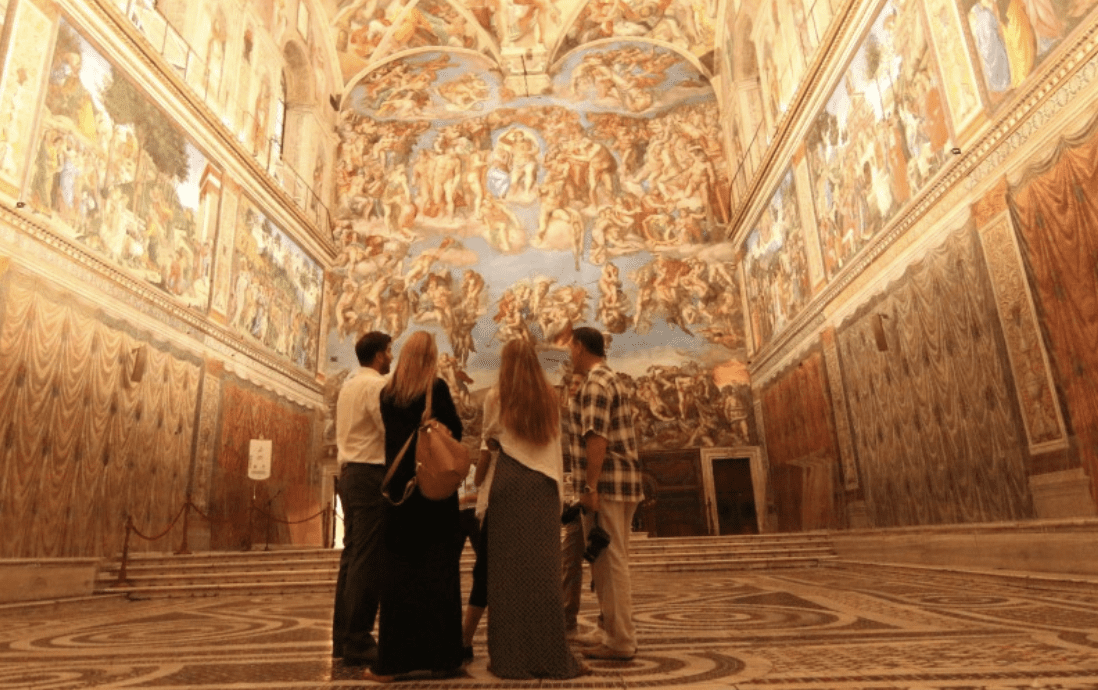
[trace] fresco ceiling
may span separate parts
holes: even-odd
[[[592,42],[609,39],[643,39],[671,46],[696,60],[702,74],[712,76],[718,5],[714,0],[644,0],[626,3],[619,0],[466,0],[454,3],[443,0],[341,0],[334,9],[333,36],[345,84],[352,84],[363,72],[405,50],[429,47],[470,50],[483,54],[507,75],[515,77],[542,74],[571,51]]]

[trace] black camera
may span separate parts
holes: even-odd
[[[609,533],[598,525],[596,513],[595,523],[589,531],[585,550],[582,557],[589,563],[593,563],[610,543],[611,539]]]
[[[572,503],[574,504],[567,505],[562,512],[561,519],[562,524],[568,524],[579,518],[582,511],[582,506],[578,503]]]

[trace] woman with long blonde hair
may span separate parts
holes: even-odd
[[[438,501],[428,499],[414,487],[402,503],[388,505],[383,528],[385,549],[378,635],[378,660],[365,678],[385,682],[420,672],[436,677],[450,677],[462,673],[462,615],[459,562],[462,545],[457,494]],[[380,392],[381,417],[385,428],[386,467],[392,467],[406,441],[411,440],[389,482],[388,495],[398,502],[415,478],[415,435],[430,399],[431,416],[460,441],[463,427],[447,384],[437,376],[438,351],[432,334],[418,330],[403,344],[392,378]]]
[[[560,547],[563,468],[558,397],[543,371],[533,344],[517,339],[504,344],[498,382],[485,397],[482,460],[490,447],[499,450],[489,466],[478,496],[488,495],[486,505],[477,505],[484,515],[487,534],[488,646],[490,671],[501,678],[516,679],[548,678],[567,679],[589,672],[567,645],[564,626]]]

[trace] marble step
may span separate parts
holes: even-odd
[[[146,553],[132,555],[126,565],[125,582],[119,582],[120,558],[101,563],[96,580],[95,592],[147,597],[215,596],[222,593],[277,594],[287,592],[326,592],[332,590],[338,573],[340,550],[309,548],[279,548],[266,551],[234,552],[211,552],[181,555]],[[826,538],[808,535],[729,537],[652,538],[637,534],[630,541],[631,569],[647,572],[702,572],[814,567],[828,564],[838,558]],[[475,558],[471,548],[465,548],[461,561],[461,570],[466,577],[470,575]]]

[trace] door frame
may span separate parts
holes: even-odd
[[[713,467],[714,460],[747,457],[749,461],[756,512],[757,528],[761,535],[764,531],[767,502],[766,497],[767,476],[761,448],[757,446],[703,448],[699,450],[707,521],[710,535],[719,535],[719,517],[717,508],[715,483]]]

